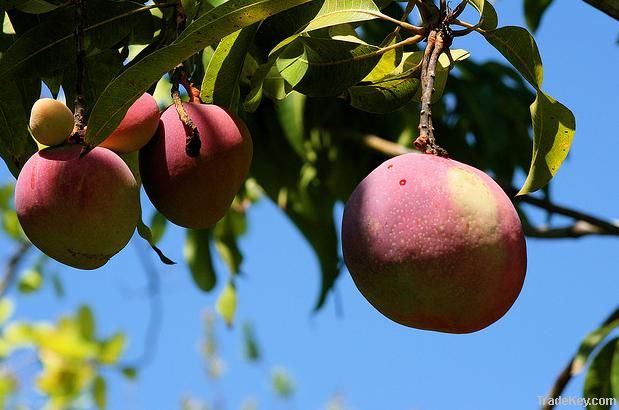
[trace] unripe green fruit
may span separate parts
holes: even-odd
[[[74,116],[70,109],[62,102],[49,98],[36,100],[31,110],[30,121],[29,125],[33,136],[40,144],[47,146],[52,146],[61,144],[69,137],[73,130],[74,126]]]
[[[127,153],[137,151],[147,144],[154,134],[158,127],[160,115],[157,103],[153,97],[149,94],[145,93],[133,103],[118,126],[99,146],[113,150],[118,153]]]
[[[179,118],[175,107],[171,106],[161,116],[161,123],[154,138],[140,151],[140,171],[144,188],[153,205],[172,222],[180,226],[197,229],[207,228],[212,226],[225,215],[248,173],[252,156],[252,146],[251,137],[248,130],[242,121],[218,106],[193,103],[184,103],[185,110],[199,130],[201,145],[198,157],[191,157],[186,154],[185,148],[188,131]]]
[[[97,147],[80,159],[81,145],[64,145],[59,147],[46,148],[33,155],[25,164],[17,180],[15,191],[15,206],[20,223],[28,239],[45,254],[67,265],[82,269],[94,269],[103,265],[126,245],[136,228],[140,214],[139,201],[139,188],[129,168],[117,155],[108,149]]]
[[[406,326],[452,333],[467,333],[485,328],[503,316],[515,301],[522,287],[526,269],[526,248],[520,221],[512,203],[499,186],[483,172],[459,162],[429,155],[405,154],[386,161],[369,174],[354,191],[345,207],[342,233],[343,255],[354,282],[371,304],[387,317]]]

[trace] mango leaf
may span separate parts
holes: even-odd
[[[479,12],[481,20],[480,28],[484,30],[491,30],[495,29],[498,25],[498,17],[496,11],[493,6],[489,1],[483,0],[468,0],[471,5]]]
[[[587,335],[582,341],[576,356],[571,367],[571,374],[575,375],[581,372],[585,365],[588,358],[593,351],[610,333],[610,332],[619,327],[619,318],[617,320],[602,326]]]
[[[277,368],[273,370],[272,377],[272,385],[275,392],[278,397],[286,399],[289,398],[293,395],[295,389],[293,380],[285,369],[281,368]]]
[[[19,71],[20,75],[24,75],[24,70],[33,69],[39,76],[52,75],[60,70],[71,66],[75,60],[76,51],[74,37],[74,7],[65,7],[51,18],[46,19],[19,37],[3,55],[0,61],[0,78]],[[89,26],[85,28],[86,41],[95,43],[99,48],[106,48],[116,43],[129,35],[136,20],[145,16],[151,18],[147,9],[137,3],[125,2],[103,1],[94,3],[94,7],[89,10]]]
[[[595,399],[608,398],[612,397],[611,378],[611,366],[613,361],[613,357],[618,354],[619,338],[614,338],[603,347],[593,359],[589,367],[585,380],[583,391],[583,396],[587,399]],[[586,406],[587,410],[610,410],[611,404],[597,404],[591,404]]]
[[[528,27],[534,32],[538,29],[539,25],[544,14],[547,8],[549,7],[553,0],[524,0],[524,8],[525,20]]]
[[[92,392],[93,398],[96,405],[99,410],[104,410],[106,407],[106,401],[107,403],[106,394],[107,388],[105,379],[101,375],[97,375],[93,381]]]
[[[437,67],[436,65],[434,91],[431,97],[431,102],[436,103],[442,98],[449,75],[449,72],[451,68],[448,56],[443,52],[439,57]],[[470,55],[468,51],[461,49],[455,49],[450,52],[455,63],[468,59]],[[413,64],[418,56],[420,59],[417,64],[421,65],[421,58],[423,57],[421,53],[413,53],[408,60],[408,64]],[[421,88],[418,88],[417,93],[415,97],[417,101],[421,101]]]
[[[29,294],[35,292],[40,289],[43,284],[43,276],[40,270],[36,269],[29,269],[22,273],[19,279],[18,286],[18,291],[24,294]]]
[[[61,6],[42,0],[6,0],[4,6],[7,10],[16,9],[26,13],[36,14],[40,14],[49,12]]]
[[[252,173],[259,185],[273,202],[279,205],[291,220],[303,234],[319,259],[321,274],[321,286],[319,295],[314,310],[321,309],[339,273],[338,238],[332,214],[336,199],[329,194],[328,187],[320,179],[312,180],[307,176],[312,167],[305,167],[301,157],[297,155],[283,134],[281,122],[273,120],[274,114],[271,107],[265,105],[254,117],[256,121],[251,129],[262,130],[261,143],[255,145],[252,166]]]
[[[113,365],[117,363],[125,347],[126,343],[126,339],[124,333],[118,332],[111,337],[107,339],[100,343],[99,350],[97,357],[98,361],[102,364],[107,365]]]
[[[351,105],[360,110],[372,113],[381,114],[392,112],[404,106],[412,101],[420,85],[420,79],[412,77],[406,77],[397,79],[381,81],[376,82],[366,85],[353,86],[347,90],[347,96]]]
[[[198,230],[188,229],[184,249],[184,255],[195,284],[202,290],[207,292],[213,289],[216,283],[217,278],[213,264],[210,245],[212,231],[208,230]]]
[[[615,353],[614,353],[611,365],[611,378],[610,376],[612,395],[609,397],[613,397],[619,401],[619,341],[615,346]]]
[[[216,302],[215,308],[217,313],[222,317],[228,326],[233,326],[237,305],[237,295],[236,288],[233,281],[229,281],[226,285],[222,290]]]
[[[529,173],[523,186],[518,194],[523,195],[541,188],[545,186],[557,172],[567,155],[573,140],[576,126],[574,116],[570,110],[560,103],[542,92],[538,91],[537,98],[531,106],[531,112],[534,138],[533,143],[533,156]]]
[[[363,80],[363,82],[374,82],[384,80],[389,75],[395,71],[402,61],[403,53],[402,48],[395,48],[382,54],[381,58],[372,70]],[[400,40],[399,36],[394,36],[392,40],[386,44],[382,44],[383,47],[395,44]]]
[[[137,369],[134,367],[129,366],[125,366],[121,368],[121,370],[122,374],[129,380],[133,380],[137,379]]]
[[[305,118],[304,111],[307,97],[300,93],[292,91],[284,100],[277,103],[275,107],[277,116],[281,125],[285,138],[300,158],[306,157],[306,150],[304,146],[305,130]]]
[[[243,104],[244,110],[248,112],[255,112],[260,104],[264,93],[266,95],[267,82],[269,79],[276,82],[275,88],[280,91],[276,93],[277,100],[282,100],[286,97],[285,85],[285,81],[277,69],[276,64],[279,57],[286,49],[285,47],[281,47],[272,53],[266,63],[260,65],[252,77],[250,86],[250,90]]]
[[[216,224],[213,230],[213,235],[215,246],[219,254],[230,270],[231,274],[238,274],[240,271],[240,267],[243,258],[236,239],[246,231],[246,221],[245,214],[231,207],[228,211],[226,215]]]
[[[76,318],[80,333],[82,337],[86,340],[90,341],[94,340],[95,336],[95,321],[91,308],[85,305],[79,307]]]
[[[4,325],[7,321],[12,315],[14,311],[15,306],[12,300],[7,298],[4,298],[0,299],[0,325]]]
[[[20,103],[21,97],[18,87],[15,81],[4,81],[2,87],[0,87],[0,155],[7,165],[13,176],[17,177],[19,171],[32,154],[38,150],[36,144],[30,135],[27,128],[28,121],[28,116],[23,107]]]
[[[541,88],[543,80],[543,68],[539,51],[534,39],[528,31],[522,27],[510,26],[507,26],[497,29],[484,32],[483,35],[489,43],[503,55],[521,74],[533,87],[537,89]]]
[[[253,328],[249,322],[244,322],[242,327],[243,333],[244,356],[247,360],[251,362],[257,362],[260,358],[260,352],[255,336]]]
[[[371,0],[325,0],[321,8],[318,13],[306,27],[301,32],[307,32],[318,29],[341,24],[355,22],[360,22],[375,19],[382,15],[375,3]]]
[[[221,40],[209,62],[201,87],[200,96],[203,101],[208,104],[215,104],[235,111],[239,94],[239,80],[247,52],[257,30],[259,24],[255,24],[227,36]]]
[[[277,66],[284,79],[296,90],[306,95],[319,97],[339,95],[351,86],[356,84],[364,78],[376,65],[380,61],[379,48],[375,46],[353,42],[307,37],[300,37],[287,48],[277,60]]]
[[[308,0],[267,0],[257,3],[253,0],[231,0],[203,15],[190,24],[174,43],[147,56],[129,68],[111,82],[96,102],[89,119],[85,142],[92,146],[98,145],[116,128],[133,102],[139,98],[146,90],[168,71],[197,52],[238,30],[255,23],[279,12],[307,2]]]
[[[167,226],[167,219],[160,212],[156,211],[152,215],[150,224],[151,236],[153,244],[157,244],[160,241],[164,234]]]
[[[148,242],[151,247],[159,257],[162,263],[169,265],[177,264],[167,257],[156,245],[151,229],[143,222],[140,217],[137,228],[138,233],[142,238]]]

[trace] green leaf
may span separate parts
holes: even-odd
[[[443,52],[439,57],[435,72],[434,92],[432,93],[431,100],[432,103],[436,103],[442,98],[447,82],[449,76],[449,72],[451,68],[448,56]],[[455,49],[450,52],[455,63],[466,60],[471,55],[468,51],[461,49]],[[421,65],[421,59],[423,57],[422,53],[414,53],[409,57],[408,62],[409,65],[416,61],[417,58],[421,58],[417,62]],[[418,101],[421,101],[421,90],[419,87],[415,96]]]
[[[0,299],[0,325],[4,325],[7,321],[12,315],[14,311],[14,305],[13,301],[7,298],[4,298]]]
[[[491,3],[485,0],[468,0],[471,5],[478,11],[482,19],[481,23],[480,28],[484,30],[491,30],[495,29],[498,25],[498,17],[496,11]]]
[[[286,139],[295,152],[302,158],[306,155],[304,144],[305,132],[305,105],[307,97],[300,93],[292,91],[284,100],[275,105],[276,114],[282,127],[283,132]]]
[[[396,79],[376,82],[366,85],[353,86],[347,90],[348,97],[352,106],[360,110],[372,113],[383,114],[394,111],[408,104],[414,97],[420,85],[420,79],[412,77],[407,77]]]
[[[25,239],[25,235],[22,229],[15,211],[11,209],[3,211],[2,227],[7,235],[11,238],[17,241],[21,241]]]
[[[379,48],[372,45],[330,39],[306,37],[300,37],[287,48],[277,60],[277,66],[284,79],[296,90],[306,95],[319,97],[339,95],[351,86],[355,85],[368,75],[380,60]]]
[[[164,234],[167,226],[167,219],[159,211],[155,211],[151,219],[150,225],[151,235],[151,240],[153,244],[157,244],[160,241]]]
[[[247,52],[259,25],[255,24],[227,36],[221,40],[209,62],[201,88],[200,96],[203,101],[208,104],[215,104],[235,111],[239,94],[239,80]]]
[[[610,378],[612,394],[610,397],[614,397],[619,402],[619,340],[615,344],[615,352],[612,359],[611,368],[611,376]]]
[[[526,23],[529,28],[534,32],[538,29],[540,23],[544,13],[548,7],[549,7],[553,0],[524,0],[524,11]]]
[[[260,358],[260,351],[254,333],[253,328],[249,322],[245,322],[242,329],[243,331],[243,338],[244,352],[245,358],[251,362],[257,362]]]
[[[74,35],[74,6],[64,8],[43,21],[19,37],[1,58],[0,63],[0,78],[4,77],[11,73],[23,75],[25,70],[34,70],[40,77],[52,76],[62,69],[72,66],[75,60],[76,50]],[[91,43],[100,48],[108,48],[130,35],[134,24],[140,19],[145,17],[150,18],[150,13],[142,5],[132,2],[118,2],[108,1],[93,2],[89,9],[89,26],[85,28],[86,44]]]
[[[538,91],[537,98],[531,106],[534,138],[533,145],[533,156],[529,173],[525,182],[519,193],[521,195],[532,192],[545,186],[557,172],[567,155],[573,140],[576,126],[574,116],[570,110],[560,103],[542,92]]]
[[[65,294],[64,287],[60,278],[58,274],[56,273],[52,275],[52,281],[54,292],[57,298],[63,298]]]
[[[26,294],[32,293],[40,289],[43,284],[43,276],[40,270],[36,269],[29,269],[22,274],[19,279],[18,285],[18,289],[21,293]]]
[[[176,263],[168,258],[155,244],[154,238],[151,229],[143,222],[140,217],[137,228],[138,233],[142,238],[148,242],[151,247],[156,253],[160,259],[162,263],[169,265],[173,265]]]
[[[582,341],[576,356],[571,367],[571,374],[575,375],[581,372],[585,365],[587,360],[591,353],[610,333],[610,332],[619,327],[619,319],[618,319],[610,323],[602,326],[587,335]]]
[[[97,375],[93,381],[92,392],[93,398],[96,405],[98,409],[103,410],[106,408],[106,394],[107,388],[105,379],[101,375]]]
[[[213,230],[213,235],[216,248],[219,254],[230,270],[231,273],[236,274],[240,272],[240,267],[243,258],[236,239],[246,231],[246,223],[245,214],[234,209],[230,208],[227,213],[216,225]]]
[[[612,397],[611,384],[611,367],[613,358],[617,353],[617,345],[619,345],[619,338],[615,338],[608,342],[599,352],[592,361],[586,376],[583,391],[583,396],[587,399],[595,399],[608,398]],[[610,410],[611,404],[591,404],[586,406],[587,410]]]
[[[0,155],[7,165],[13,176],[17,177],[20,169],[30,157],[33,154],[37,151],[37,147],[30,135],[27,128],[29,112],[28,115],[24,108],[20,103],[21,99],[21,95],[16,82],[12,80],[5,80],[0,88]]]
[[[286,370],[282,368],[277,368],[273,370],[272,377],[272,383],[274,390],[278,397],[285,399],[289,398],[293,395],[294,391],[294,383],[292,379]]]
[[[236,288],[233,282],[229,281],[224,288],[217,299],[215,307],[216,311],[224,320],[228,326],[232,326],[234,322],[235,315],[237,306],[237,295]]]
[[[113,365],[117,363],[124,349],[126,343],[125,336],[123,333],[118,332],[108,339],[107,339],[100,343],[99,350],[97,357],[98,361],[102,364],[107,365]]]
[[[137,369],[134,367],[126,366],[121,369],[122,374],[129,380],[133,380],[132,381],[137,379]]]
[[[522,27],[512,26],[508,26],[493,30],[488,31],[483,34],[487,41],[505,57],[521,74],[531,85],[537,89],[541,88],[543,80],[543,68],[539,51],[534,39],[528,31]]]
[[[129,68],[111,82],[96,102],[89,119],[85,142],[92,146],[96,146],[106,138],[118,125],[131,105],[136,100],[153,84],[168,71],[197,52],[242,28],[251,25],[272,15],[300,4],[308,2],[310,0],[265,0],[258,3],[253,0],[231,0],[203,15],[187,27],[174,43],[147,56]]]
[[[382,15],[375,3],[371,0],[325,0],[321,8],[318,13],[306,27],[301,32],[307,32],[318,29],[341,24],[356,22],[360,22],[375,19]]]
[[[95,339],[95,321],[91,308],[85,305],[79,307],[77,315],[77,322],[79,326],[80,333],[83,338],[88,341],[91,341]]]
[[[202,290],[207,292],[213,289],[216,283],[216,275],[213,264],[210,246],[211,234],[211,230],[200,230],[188,229],[184,249],[184,256],[186,260],[195,284]]]
[[[61,6],[42,0],[9,0],[5,2],[6,9],[10,10],[10,9],[14,8],[23,12],[27,13],[36,14],[40,14],[49,12]]]

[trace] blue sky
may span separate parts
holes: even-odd
[[[156,265],[161,278],[164,313],[155,359],[141,371],[135,383],[111,374],[109,409],[177,409],[183,394],[210,402],[218,399],[226,409],[239,409],[245,397],[255,397],[259,409],[323,409],[329,397],[340,395],[348,408],[360,410],[525,409],[538,408],[538,397],[546,392],[583,337],[616,306],[619,293],[616,258],[619,242],[613,238],[589,238],[578,240],[527,240],[529,265],[525,286],[515,305],[502,320],[483,331],[468,335],[450,335],[405,328],[384,318],[363,299],[345,271],[336,286],[344,315],[337,317],[333,297],[317,315],[310,312],[318,292],[319,276],[317,261],[294,227],[273,204],[263,200],[249,211],[250,232],[241,240],[246,276],[238,282],[239,299],[238,322],[251,321],[264,356],[259,364],[248,364],[243,357],[240,325],[230,331],[219,321],[217,327],[218,344],[226,369],[220,381],[208,380],[199,350],[204,331],[202,319],[205,309],[212,309],[217,292],[203,295],[193,286],[186,267]],[[579,0],[553,2],[536,36],[545,66],[544,90],[572,109],[577,119],[577,132],[571,154],[553,182],[553,196],[557,202],[611,219],[619,217],[617,106],[618,81],[617,22]],[[37,295],[19,298],[16,318],[32,320],[53,320],[61,313],[71,313],[81,302],[93,306],[102,335],[120,329],[128,330],[130,339],[127,362],[141,353],[149,305],[145,293],[146,280],[136,255],[146,245],[136,239],[100,271],[84,272],[53,265],[64,281],[68,297],[58,302],[49,286]],[[275,366],[284,366],[295,381],[295,395],[287,402],[274,397],[269,377]],[[454,47],[468,49],[477,60],[500,58],[478,35],[456,40]],[[501,25],[523,25],[521,1],[496,1]],[[183,229],[171,227],[160,245],[174,260],[182,261]],[[564,395],[581,396],[583,377],[576,377]],[[5,242],[0,242],[0,258],[10,254]],[[10,180],[7,170],[1,169],[0,180]],[[584,34],[568,26],[584,27]],[[218,264],[222,279],[227,270]]]

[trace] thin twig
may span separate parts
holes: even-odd
[[[4,297],[8,291],[13,281],[16,276],[18,266],[27,253],[32,247],[32,244],[28,241],[24,241],[26,242],[21,243],[19,247],[12,255],[7,262],[4,275],[0,281],[0,298]]]
[[[76,80],[75,89],[76,93],[74,111],[74,120],[75,122],[73,131],[69,139],[71,143],[81,143],[84,139],[86,124],[85,112],[86,112],[85,103],[85,80],[86,74],[84,40],[84,32],[86,24],[85,0],[75,0],[75,35],[77,53],[76,58]]]
[[[543,405],[542,404],[541,410],[552,410],[555,406],[554,404],[555,400],[548,400],[558,398],[562,393],[574,374],[573,371],[573,365],[577,355],[574,355],[559,374],[552,387],[547,395]],[[610,314],[599,327],[603,327],[619,319],[619,308],[618,308]]]
[[[136,247],[142,267],[147,279],[147,292],[149,300],[149,314],[144,339],[144,346],[142,351],[138,357],[126,366],[137,368],[143,367],[151,362],[154,358],[160,334],[162,323],[162,319],[164,311],[163,306],[163,300],[161,294],[161,286],[159,274],[148,254],[140,246],[136,245]]]

